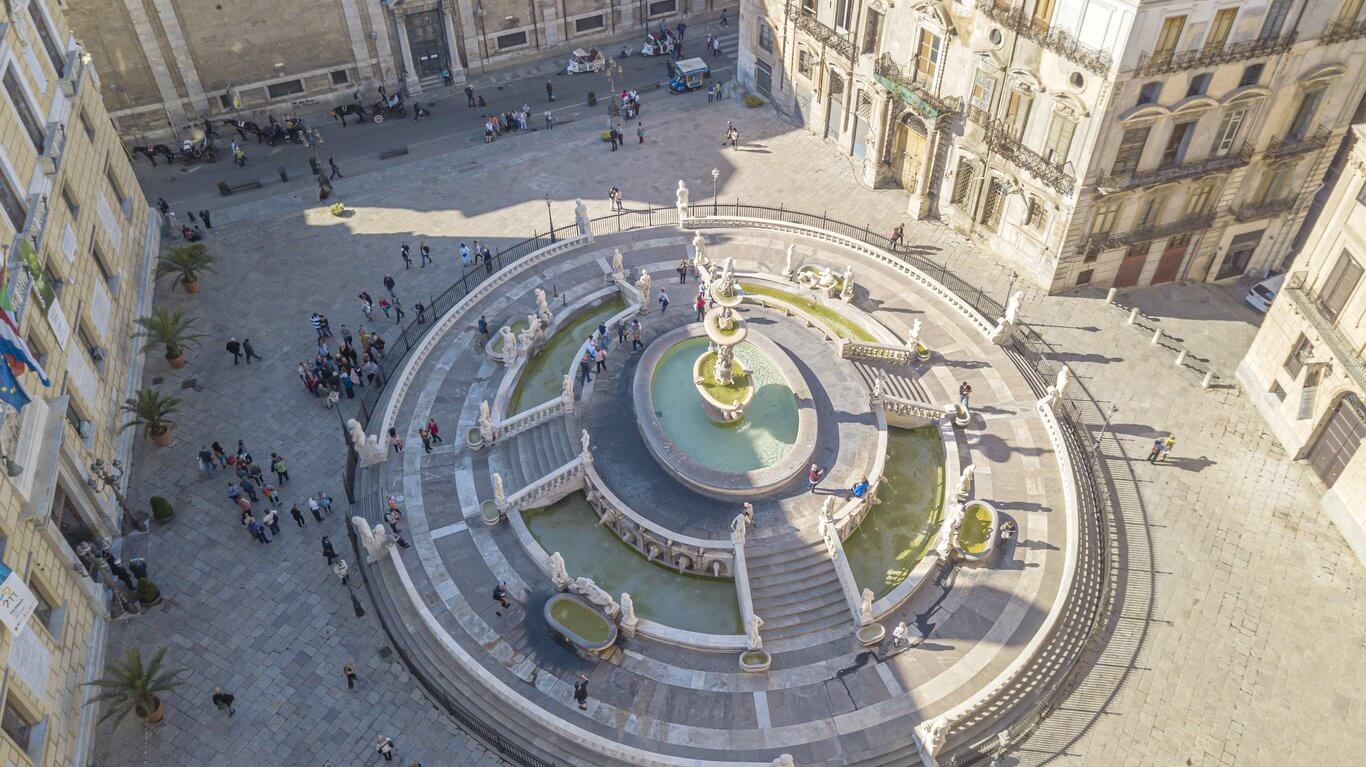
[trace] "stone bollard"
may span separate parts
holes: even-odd
[[[1180,367],[1184,365],[1187,354],[1187,350],[1183,348],[1179,352],[1174,363],[1176,367]]]
[[[1201,384],[1201,389],[1208,389],[1212,384],[1214,376],[1213,371],[1207,371],[1202,379]]]
[[[1114,305],[1117,295],[1117,288],[1110,288],[1107,293],[1106,300],[1106,305]]]
[[[1139,308],[1132,308],[1129,313],[1127,321],[1127,324],[1132,325],[1136,324],[1136,322],[1139,316]]]
[[[1158,345],[1160,342],[1163,334],[1161,328],[1156,328],[1150,342],[1153,345]]]

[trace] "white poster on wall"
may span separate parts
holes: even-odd
[[[9,667],[16,676],[40,699],[45,696],[52,665],[53,655],[37,631],[25,631],[12,636],[7,662]]]
[[[21,577],[0,562],[0,621],[14,634],[21,634],[37,605],[37,600]]]

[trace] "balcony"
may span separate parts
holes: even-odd
[[[1296,40],[1296,32],[1291,32],[1284,35],[1234,43],[1217,48],[1201,48],[1179,53],[1161,52],[1152,54],[1144,53],[1139,60],[1137,71],[1142,76],[1161,74],[1212,66],[1274,55],[1288,51]]]
[[[1292,195],[1284,198],[1264,201],[1257,203],[1247,203],[1233,207],[1231,212],[1236,221],[1245,222],[1268,217],[1288,211],[1295,207],[1297,200],[1296,196]]]
[[[1319,40],[1319,44],[1326,45],[1366,37],[1366,19],[1352,21],[1335,21],[1330,23]]]
[[[1082,251],[1089,255],[1116,248],[1172,236],[1193,232],[1210,227],[1215,217],[1215,212],[1211,210],[1206,212],[1189,215],[1177,220],[1163,224],[1156,224],[1139,227],[1129,231],[1117,234],[1105,233],[1089,236],[1083,246]]]
[[[1225,155],[1208,157],[1201,160],[1162,167],[1147,171],[1134,171],[1112,175],[1103,175],[1097,179],[1096,186],[1103,191],[1117,191],[1175,181],[1230,170],[1248,165],[1253,155],[1253,147],[1245,141],[1237,151],[1231,151]]]
[[[939,97],[914,80],[913,76],[895,62],[888,54],[884,54],[874,62],[875,76],[883,86],[894,92],[901,100],[909,105],[925,118],[932,120],[953,116],[962,113],[962,100],[956,97]]]
[[[1325,146],[1330,138],[1331,132],[1326,126],[1320,126],[1318,130],[1307,136],[1297,137],[1289,136],[1273,138],[1268,147],[1266,153],[1269,158],[1277,159],[1319,150]]]
[[[1307,272],[1299,271],[1290,274],[1283,288],[1290,297],[1297,312],[1303,315],[1318,334],[1333,356],[1335,364],[1340,364],[1348,375],[1353,379],[1358,387],[1366,390],[1366,366],[1355,346],[1334,320],[1328,316],[1320,306],[1319,298],[1306,283]]]
[[[60,85],[64,94],[69,98],[74,98],[78,93],[83,75],[86,69],[85,52],[83,48],[78,47],[68,52],[66,74],[60,81]]]
[[[856,52],[853,42],[846,34],[841,33],[819,21],[814,12],[805,8],[798,2],[790,1],[787,6],[787,16],[794,19],[796,27],[819,41],[828,48],[832,49],[852,64],[856,58]]]
[[[67,138],[64,124],[54,122],[49,124],[47,130],[47,138],[43,152],[39,157],[39,163],[43,173],[50,176],[55,175],[59,170]]]
[[[1071,194],[1076,184],[1076,179],[1038,153],[1024,145],[1002,122],[975,106],[968,106],[968,119],[984,128],[986,133],[985,140],[990,149],[1032,175],[1061,194],[1067,195]]]
[[[1112,64],[1112,58],[1109,52],[1093,48],[1082,43],[1067,31],[1044,24],[1037,24],[1025,15],[1023,8],[1012,8],[1008,0],[977,0],[977,8],[987,17],[1045,48],[1100,76],[1107,76]]]

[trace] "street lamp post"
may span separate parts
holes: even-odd
[[[1013,291],[1013,289],[1018,279],[1018,272],[1012,269],[1010,276],[1010,284],[1006,294],[1007,303]]]
[[[1103,415],[1104,420],[1102,428],[1096,438],[1093,445],[1093,454],[1099,451],[1102,439],[1108,431],[1112,419],[1119,409],[1117,405],[1111,404],[1109,411]]]
[[[111,491],[123,515],[125,522],[131,522],[136,529],[145,533],[148,529],[147,520],[133,513],[127,506],[126,498],[120,489],[120,482],[126,473],[124,466],[120,460],[114,459],[111,465],[106,465],[103,459],[96,458],[89,466],[90,471],[95,476],[87,479],[87,485],[97,492],[101,492],[107,488]]]
[[[713,215],[714,217],[718,215],[718,203],[717,199],[719,175],[719,169],[713,168],[711,175],[713,179]]]
[[[547,206],[547,212],[549,224],[551,244],[556,243],[555,228],[553,222],[553,214],[551,208],[551,196],[547,193],[544,198]]]

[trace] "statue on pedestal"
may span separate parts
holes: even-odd
[[[510,367],[516,360],[518,355],[518,342],[510,326],[505,325],[499,330],[501,341],[501,353],[503,358],[503,362],[506,367]]]
[[[506,498],[505,489],[502,477],[498,472],[492,473],[492,481],[493,499],[495,504],[500,510],[506,507]]]
[[[584,458],[585,461],[591,462],[592,458],[590,451],[590,436],[585,428],[581,433],[580,444],[581,442],[581,454]]]
[[[733,376],[733,347],[723,345],[718,347],[714,367],[714,376],[718,382],[724,385],[732,385],[734,381]]]
[[[703,263],[707,263],[705,252],[705,241],[699,230],[691,241],[694,249],[694,262],[699,261]]]
[[[847,302],[852,299],[854,284],[853,269],[852,265],[847,265],[843,274],[841,282],[840,299]]]
[[[620,613],[620,607],[614,599],[591,579],[584,577],[578,577],[573,580],[569,587],[569,591],[581,597],[586,601],[595,606],[601,608],[609,619],[616,619]]]
[[[489,404],[487,400],[482,400],[480,403],[479,415],[477,425],[481,436],[485,442],[489,442],[493,441],[493,423],[491,419]]]
[[[744,544],[746,537],[747,527],[749,522],[744,513],[736,515],[731,524],[731,538],[734,544]]]
[[[632,638],[635,634],[639,620],[636,616],[632,597],[629,593],[623,592],[620,598],[620,602],[621,616],[620,623],[623,635],[627,638]]]
[[[620,248],[616,248],[614,252],[612,263],[612,269],[615,280],[625,280],[624,267],[624,258]]]
[[[789,754],[782,754],[773,760],[770,767],[797,767],[793,757]]]
[[[1015,327],[1018,322],[1018,315],[1023,296],[1022,291],[1016,291],[1008,300],[1003,317],[998,318],[997,324],[990,333],[990,339],[994,344],[1003,345],[1008,343]]]
[[[689,192],[684,181],[680,179],[676,191],[676,207],[682,209],[686,209],[689,204]]]
[[[591,224],[586,205],[581,198],[575,200],[575,220],[580,236],[591,236]]]
[[[565,411],[571,414],[574,412],[574,400],[575,402],[573,377],[567,374],[562,378],[562,393]]]
[[[542,288],[536,288],[534,292],[537,308],[537,315],[543,325],[547,328],[553,324],[553,315],[548,306],[546,294]]]
[[[640,309],[641,314],[647,313],[650,305],[651,279],[648,273],[643,270],[641,276],[637,282],[636,287],[639,293],[641,302]]]
[[[786,250],[785,265],[781,275],[785,278],[791,279],[795,271],[794,262],[795,248],[795,244],[789,244]]]
[[[959,503],[951,507],[949,511],[942,520],[935,549],[938,556],[942,559],[948,560],[958,550],[958,535],[965,516],[965,510],[963,504]]]
[[[387,460],[389,453],[387,447],[379,443],[378,435],[366,435],[364,429],[355,418],[347,420],[347,431],[353,447],[356,451],[362,466],[370,466]]]
[[[758,650],[762,648],[762,640],[759,633],[759,628],[763,625],[764,621],[757,615],[752,615],[745,625],[748,650]]]
[[[555,552],[550,555],[549,560],[552,584],[556,590],[561,592],[566,591],[570,583],[570,578],[567,571],[563,557],[559,552]]]
[[[948,733],[948,722],[942,717],[937,717],[917,724],[913,731],[919,749],[927,767],[938,767],[936,756],[943,747]]]
[[[975,468],[973,464],[968,464],[961,472],[957,487],[957,497],[964,500],[972,491]]]
[[[885,386],[887,379],[884,371],[878,370],[872,389],[871,398],[875,404],[881,401],[885,392]]]
[[[860,610],[860,625],[866,625],[871,624],[874,620],[872,610],[874,599],[874,592],[869,588],[864,588],[861,593]]]

